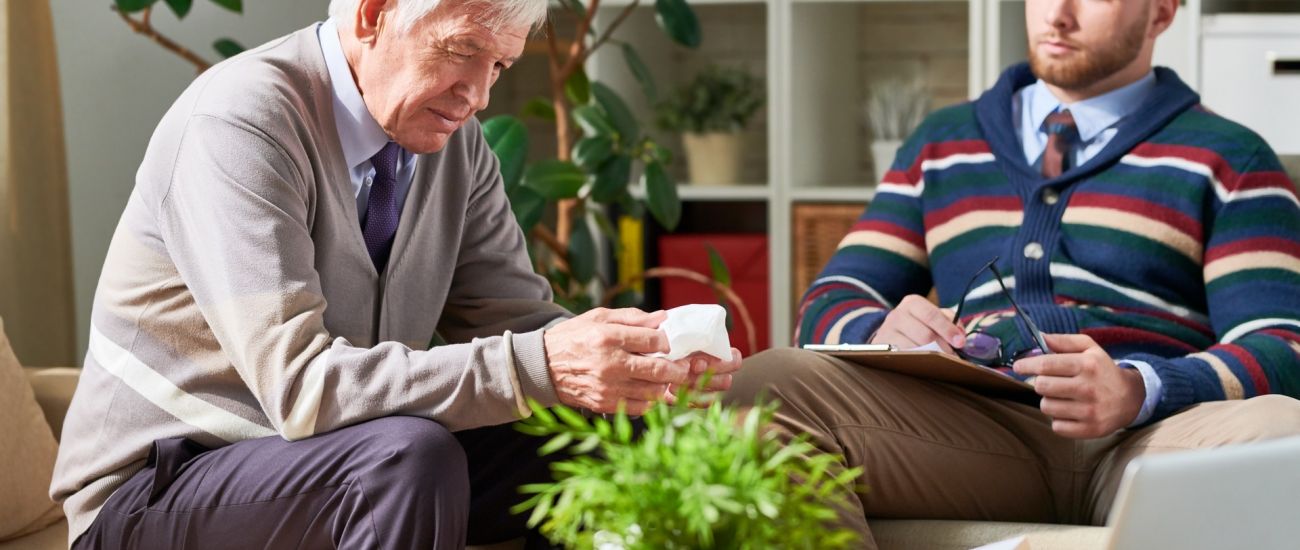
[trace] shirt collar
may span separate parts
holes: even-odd
[[[361,164],[368,161],[390,140],[382,128],[369,112],[353,78],[351,70],[341,46],[335,21],[331,17],[318,27],[318,36],[330,78],[333,97],[335,123],[345,159],[349,169],[354,169]]]
[[[1111,127],[1136,110],[1156,86],[1155,74],[1153,70],[1137,81],[1101,95],[1083,100],[1066,106],[1051,93],[1044,82],[1040,79],[1033,84],[1029,96],[1029,111],[1033,128],[1041,128],[1047,116],[1062,108],[1068,109],[1074,118],[1081,142],[1091,141],[1103,131]]]

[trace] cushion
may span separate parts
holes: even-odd
[[[5,334],[3,320],[0,318],[0,432],[5,440],[0,445],[0,540],[15,538],[38,531],[58,521],[62,516],[61,510],[48,496],[57,450],[57,444]]]

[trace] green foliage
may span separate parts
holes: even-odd
[[[232,57],[241,53],[246,49],[234,40],[227,38],[222,38],[214,42],[213,46],[216,51],[225,58]]]
[[[834,505],[844,500],[861,470],[839,468],[840,456],[821,453],[802,436],[785,445],[765,427],[774,416],[775,404],[755,406],[750,414],[712,402],[707,408],[693,408],[690,395],[682,394],[674,405],[658,402],[644,417],[645,431],[636,439],[628,416],[620,411],[610,420],[599,417],[589,420],[562,405],[549,410],[530,401],[534,416],[519,423],[520,432],[552,438],[542,448],[543,455],[568,449],[577,456],[552,464],[555,482],[526,485],[520,490],[532,496],[513,511],[532,511],[528,521],[552,541],[570,548],[683,549],[736,548],[849,548],[857,542],[855,533],[835,527]]]
[[[702,40],[702,36],[697,18],[685,0],[656,0],[655,6],[656,14],[656,21],[660,27],[668,36],[681,45],[691,48],[697,48]]]
[[[556,97],[530,99],[520,110],[520,116],[555,123],[558,112],[567,112],[580,134],[565,137],[569,162],[551,158],[528,160],[525,128],[519,119],[505,114],[484,122],[485,134],[493,152],[498,156],[514,213],[526,233],[547,216],[557,201],[576,199],[571,235],[560,235],[557,227],[549,250],[535,245],[532,249],[543,262],[536,264],[555,290],[555,301],[577,313],[593,307],[593,296],[608,284],[593,285],[602,239],[597,239],[591,222],[618,253],[619,241],[605,210],[615,205],[624,213],[641,218],[647,210],[666,229],[675,229],[681,217],[682,206],[673,180],[665,168],[672,156],[643,131],[644,124],[617,91],[602,82],[590,80],[579,62],[574,72],[564,77],[563,90],[555,90]],[[655,0],[657,23],[672,40],[692,48],[703,39],[698,20],[686,0]],[[613,27],[597,29],[604,21],[596,21],[581,39],[594,49],[606,43],[618,45],[624,60],[648,101],[655,102],[658,94],[653,75],[633,46],[613,38]],[[558,6],[580,19],[588,13],[584,0],[561,0]],[[547,268],[546,254],[559,255],[570,270]],[[630,187],[636,173],[640,173],[644,196],[635,198]],[[622,293],[616,297],[624,307],[637,293]],[[553,243],[568,237],[567,246],[561,253]],[[553,57],[553,67],[567,65]]]
[[[672,95],[656,106],[657,120],[662,128],[669,131],[698,133],[719,132],[735,132],[743,129],[750,119],[764,103],[763,83],[760,78],[742,69],[711,66],[695,77],[690,83],[675,91]]]

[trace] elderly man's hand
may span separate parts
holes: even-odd
[[[633,308],[612,310],[602,308],[593,310],[554,326],[544,333],[544,342],[552,379],[560,402],[568,406],[588,409],[600,413],[615,413],[620,402],[624,402],[627,413],[635,415],[643,414],[654,401],[664,398],[672,385],[689,384],[705,369],[694,357],[676,361],[641,355],[669,351],[669,343],[665,334],[657,329],[667,315],[662,311],[647,313]],[[730,385],[729,375],[723,383]]]
[[[1145,396],[1145,389],[1140,373],[1134,369],[1121,368],[1091,337],[1083,335],[1044,335],[1047,345],[1055,353],[1019,360],[1014,365],[1014,370],[1020,375],[1033,376],[1032,383],[1036,392],[1043,397],[1039,406],[1043,413],[1052,418],[1052,428],[1059,435],[1074,438],[1093,438],[1105,436],[1127,426],[1137,417]]]

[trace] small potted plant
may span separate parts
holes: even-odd
[[[872,136],[871,151],[876,184],[882,180],[903,140],[919,125],[929,111],[929,94],[925,83],[919,78],[904,79],[895,77],[882,80],[871,86],[865,107],[866,122]]]
[[[540,449],[543,454],[569,449],[577,456],[551,464],[555,481],[523,486],[520,491],[533,496],[513,509],[517,514],[531,510],[529,526],[537,526],[550,541],[568,548],[607,550],[655,550],[729,548],[848,548],[859,544],[855,533],[837,526],[836,506],[844,503],[862,470],[837,468],[839,456],[819,452],[804,436],[784,444],[766,426],[774,416],[775,404],[755,406],[749,413],[714,402],[701,409],[701,403],[691,404],[689,395],[679,394],[676,404],[658,403],[643,417],[645,429],[637,436],[626,414],[589,418],[561,405],[549,410],[531,403],[534,415],[520,423],[521,432],[553,438]]]
[[[691,81],[656,106],[658,122],[663,130],[682,133],[691,183],[703,185],[735,184],[739,182],[742,156],[744,147],[742,131],[764,102],[763,80],[742,68],[711,66],[700,73]]]

